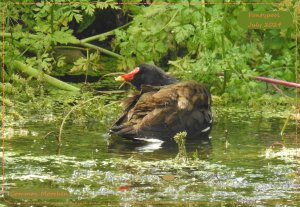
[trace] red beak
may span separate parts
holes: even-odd
[[[140,72],[140,68],[138,67],[135,68],[135,69],[128,73],[117,77],[115,80],[118,81],[131,81],[134,77],[136,74]]]

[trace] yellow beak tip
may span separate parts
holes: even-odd
[[[115,78],[115,81],[122,82],[126,81],[125,80],[122,76],[119,76]]]

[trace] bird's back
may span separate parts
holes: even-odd
[[[207,87],[194,81],[186,81],[165,86],[157,87],[146,86],[138,93],[127,100],[125,112],[111,128],[111,133],[120,135],[120,136],[128,138],[138,138],[136,137],[165,139],[173,137],[178,132],[183,131],[187,131],[189,137],[202,137],[208,135],[211,129],[212,124],[211,103],[211,96]]]

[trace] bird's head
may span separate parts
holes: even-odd
[[[129,82],[133,85],[139,90],[141,87],[141,85],[146,85],[157,86],[168,85],[177,82],[177,80],[166,74],[164,71],[157,67],[153,65],[147,64],[140,64],[139,66],[135,68],[131,71],[130,72],[123,75],[119,76],[114,80],[119,81],[125,81]]]

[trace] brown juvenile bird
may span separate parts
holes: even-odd
[[[124,112],[113,125],[110,130],[110,134],[115,134],[126,138],[137,139],[149,139],[153,138],[163,140],[171,138],[177,133],[181,131],[186,131],[189,138],[197,138],[202,139],[207,138],[211,130],[212,126],[211,99],[211,95],[207,87],[194,81],[186,81],[180,82],[166,74],[160,69],[154,66],[146,64],[141,64],[130,72],[116,78],[117,81],[127,81],[136,87],[139,91],[133,94],[123,102]]]

